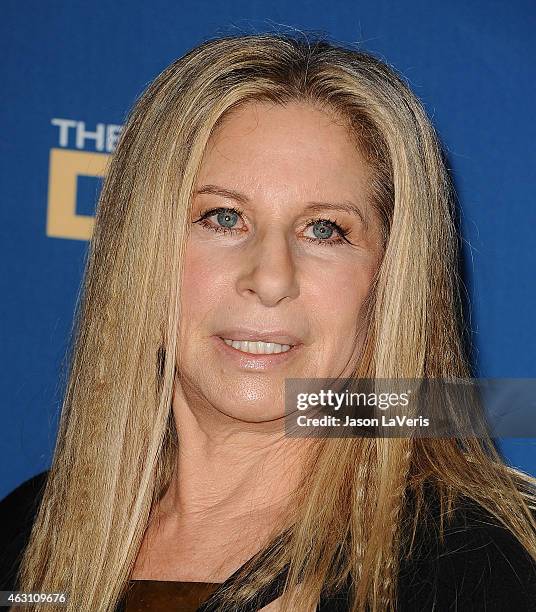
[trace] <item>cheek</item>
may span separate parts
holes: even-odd
[[[226,267],[221,257],[214,257],[214,251],[203,247],[203,245],[194,242],[187,245],[185,257],[181,293],[181,301],[186,321],[199,320],[205,314],[216,306],[218,299],[229,285],[229,281],[224,273]]]
[[[180,325],[181,335],[181,350],[186,350],[193,336],[193,332],[206,320],[210,318],[211,313],[216,309],[216,297],[221,294],[221,289],[218,285],[221,281],[221,277],[218,273],[219,268],[210,262],[200,249],[188,246],[185,256],[181,292],[181,321]]]
[[[362,262],[359,266],[355,261],[347,263],[340,262],[327,268],[316,268],[309,277],[308,289],[310,312],[317,320],[317,324],[325,330],[331,330],[334,337],[347,336],[357,325],[359,321],[359,312],[370,290],[375,268]]]

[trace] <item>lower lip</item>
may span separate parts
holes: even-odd
[[[212,336],[217,348],[227,357],[233,360],[240,368],[260,370],[266,369],[283,363],[293,358],[297,351],[300,349],[301,345],[292,346],[288,351],[279,353],[265,354],[257,354],[244,352],[234,348],[225,343],[223,339],[217,336]]]

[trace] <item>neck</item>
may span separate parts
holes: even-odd
[[[173,411],[179,439],[176,465],[171,483],[160,505],[164,512],[181,517],[190,524],[206,520],[231,519],[283,510],[301,477],[310,440],[286,437],[281,424],[240,422],[214,410],[208,410],[204,407],[188,405],[182,393],[176,389],[173,400]]]

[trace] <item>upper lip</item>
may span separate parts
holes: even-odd
[[[239,341],[241,340],[270,342],[289,345],[293,346],[301,343],[301,339],[285,330],[281,329],[266,331],[254,330],[250,328],[235,327],[222,330],[216,334],[221,338]]]

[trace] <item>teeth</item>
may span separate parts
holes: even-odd
[[[288,351],[291,347],[290,345],[258,341],[237,341],[229,339],[224,339],[224,342],[228,345],[240,351],[256,354],[274,354]]]

